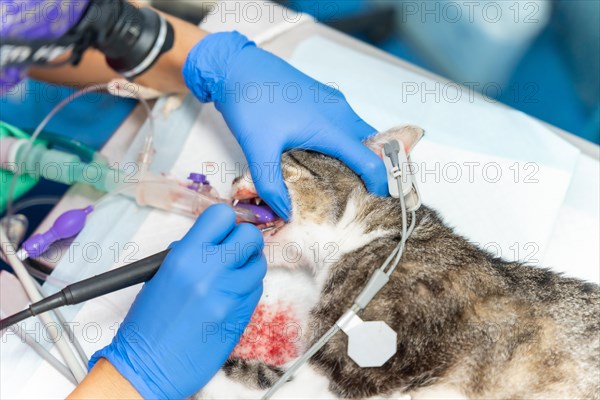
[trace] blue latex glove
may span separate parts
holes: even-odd
[[[188,88],[203,102],[213,101],[240,144],[251,167],[252,177],[260,197],[267,202],[276,213],[285,219],[289,218],[291,206],[288,194],[281,175],[280,158],[284,151],[294,148],[314,150],[339,159],[344,162],[362,178],[367,188],[376,194],[384,196],[388,194],[385,164],[361,142],[376,132],[354,112],[341,92],[318,82],[304,74],[273,54],[258,48],[244,36],[236,32],[210,34],[195,46],[189,54],[183,69],[183,75]]]
[[[220,368],[231,352],[249,321],[262,293],[262,280],[266,272],[266,263],[262,253],[263,239],[259,229],[249,224],[236,225],[234,211],[226,205],[215,205],[206,210],[182,240],[172,245],[172,249],[157,273],[141,290],[111,344],[93,355],[89,364],[90,369],[100,357],[107,358],[144,398],[160,398],[171,399],[188,397],[200,390]]]

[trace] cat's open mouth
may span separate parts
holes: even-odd
[[[237,191],[232,200],[232,206],[238,208],[243,208],[252,212],[252,213],[256,219],[255,224],[261,231],[266,232],[270,231],[273,234],[285,225],[285,221],[278,216],[262,199],[255,194],[253,196],[249,196],[250,193],[239,196]]]
[[[269,231],[271,236],[285,225],[285,221],[278,216],[258,195],[254,186],[250,180],[239,177],[234,180],[232,187],[232,206],[238,208],[243,208],[252,212],[255,219],[255,225],[264,233]]]

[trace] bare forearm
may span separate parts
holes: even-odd
[[[105,359],[100,359],[95,365],[83,381],[67,398],[70,399],[142,399],[141,395],[135,389],[114,367],[110,362]]]
[[[189,52],[195,44],[208,34],[196,26],[172,16],[163,14],[173,26],[175,33],[175,39],[173,48],[163,55],[147,72],[135,79],[136,83],[165,92],[183,92],[187,91],[181,72],[184,63]],[[81,62],[77,67],[67,66],[53,69],[35,68],[30,71],[30,76],[36,79],[54,83],[80,87],[95,83],[105,83],[120,76],[107,65],[102,54],[96,50],[89,50],[85,54]]]

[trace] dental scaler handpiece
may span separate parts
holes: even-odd
[[[150,280],[158,270],[170,250],[170,248],[161,252],[125,266],[98,275],[67,286],[59,292],[31,305],[25,310],[1,320],[0,321],[0,331],[28,318],[66,305],[75,305],[97,297],[123,289]]]
[[[0,331],[28,318],[67,305],[73,305],[150,280],[159,268],[170,250],[168,249],[141,260],[67,286],[59,292],[31,305],[25,310],[4,319],[0,320]],[[133,186],[133,193],[127,193],[137,198],[139,203],[185,214],[196,216],[213,204],[227,202],[222,199],[210,197],[181,186],[171,181],[165,187],[165,181],[158,182],[142,182]],[[265,207],[243,204],[238,204],[234,209],[239,220],[261,224],[273,222],[277,217],[273,211]],[[147,201],[142,200],[147,196]]]

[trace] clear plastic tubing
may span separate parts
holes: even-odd
[[[184,186],[176,182],[159,177],[149,177],[147,174],[148,179],[119,190],[123,194],[135,199],[137,204],[141,206],[148,206],[194,218],[198,217],[202,212],[212,205],[221,203],[231,205],[229,201],[191,190]],[[233,207],[238,219],[242,221],[258,224],[263,223],[260,216],[251,210],[240,207]]]
[[[25,174],[29,171],[35,172],[39,171],[42,176],[49,180],[71,185],[77,182],[88,184],[102,191],[108,192],[114,189],[119,183],[125,179],[126,174],[122,171],[113,169],[106,165],[95,162],[88,164],[81,161],[80,157],[74,154],[47,148],[44,144],[34,143],[28,151],[24,151],[29,141],[22,139],[16,139],[9,137],[5,137],[0,140],[0,147],[7,149],[0,156],[0,163],[4,166],[17,165],[18,169]]]

